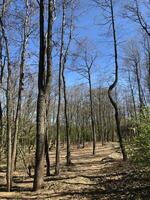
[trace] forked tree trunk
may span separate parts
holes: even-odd
[[[51,0],[48,1],[48,21],[47,42],[47,48],[46,50],[45,43],[45,36],[44,29],[45,31],[44,24],[44,0],[40,0],[40,52],[39,63],[38,84],[38,91],[37,112],[37,127],[36,144],[35,165],[35,172],[34,179],[33,190],[36,191],[42,188],[43,184],[43,180],[44,162],[45,145],[46,123],[46,111],[47,103],[46,103],[49,96],[51,83],[51,78],[52,58],[52,35],[53,15],[53,1]],[[45,51],[47,54],[47,68],[46,70],[45,63]]]

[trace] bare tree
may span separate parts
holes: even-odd
[[[96,139],[95,122],[94,116],[93,103],[92,86],[92,80],[91,76],[92,72],[92,69],[95,63],[95,61],[97,57],[97,53],[95,51],[88,49],[88,45],[84,43],[86,42],[84,40],[83,43],[79,43],[79,51],[76,55],[75,53],[75,58],[74,62],[76,63],[79,58],[79,65],[80,66],[75,67],[75,69],[74,70],[78,72],[81,76],[88,80],[89,91],[90,103],[90,112],[91,124],[92,132],[93,150],[93,155],[95,155],[96,143]]]
[[[132,1],[131,2],[131,3],[126,4],[125,7],[126,12],[125,17],[127,17],[136,23],[138,23],[144,32],[150,37],[150,24],[148,24],[148,20],[149,16],[145,17],[142,13],[142,7],[140,10],[140,2],[141,4],[141,5],[145,7],[145,9],[144,8],[143,11],[144,9],[146,14],[146,11],[147,9],[149,14],[150,8],[149,4],[150,4],[147,0],[147,2],[143,2],[138,0],[134,0]]]
[[[140,109],[141,111],[145,104],[144,101],[144,96],[142,87],[141,78],[141,56],[138,48],[136,44],[134,43],[136,42],[131,42],[128,46],[126,58],[125,57],[126,61],[126,62],[129,66],[131,70],[132,68],[132,72],[134,75],[136,80],[138,92],[138,96],[140,105]]]

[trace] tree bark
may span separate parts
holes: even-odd
[[[45,68],[44,63],[45,65],[45,49],[44,30],[44,0],[40,0],[40,51],[39,64],[38,83],[38,92],[37,109],[37,125],[36,130],[37,128],[36,139],[36,146],[35,165],[35,171],[33,189],[35,191],[40,190],[43,184],[43,171],[44,153],[45,133],[45,120],[46,104],[45,93],[44,89],[45,79]]]
[[[50,176],[50,164],[49,153],[49,149],[48,136],[48,129],[47,127],[46,131],[45,135],[46,133],[45,138],[45,150],[46,162],[46,166],[47,164],[46,169],[46,175],[49,176]]]
[[[38,90],[37,111],[37,127],[36,144],[35,165],[35,171],[33,189],[35,191],[40,190],[43,185],[44,155],[45,149],[46,119],[46,110],[47,102],[46,104],[50,91],[51,81],[51,77],[52,57],[52,35],[53,15],[53,1],[49,0],[48,5],[48,24],[47,43],[47,51],[46,50],[45,44],[44,27],[44,0],[40,0],[40,52],[39,63],[38,84]],[[46,71],[45,64],[45,52],[47,52],[47,65],[47,69]]]

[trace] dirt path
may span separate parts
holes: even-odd
[[[69,167],[65,167],[65,152],[66,151],[62,150],[62,161],[61,172],[59,176],[45,177],[45,185],[44,189],[37,193],[31,192],[33,180],[29,178],[24,174],[20,172],[16,175],[14,187],[14,192],[8,193],[5,192],[0,192],[0,199],[27,199],[45,199],[56,200],[61,199],[66,200],[71,199],[75,200],[82,199],[94,200],[101,199],[108,199],[112,200],[129,199],[137,200],[141,199],[146,200],[150,199],[150,169],[139,169],[132,166],[127,163],[122,162],[120,153],[117,152],[117,145],[113,142],[102,147],[101,144],[98,145],[97,150],[97,154],[93,157],[91,153],[91,146],[87,146],[86,148],[82,149],[78,149],[75,147],[72,151],[72,156],[73,166]],[[54,151],[51,156],[53,165],[54,159]],[[3,171],[0,175],[1,179],[5,177]],[[3,187],[1,183],[0,187],[2,191]],[[54,172],[53,168],[51,171],[52,175]]]

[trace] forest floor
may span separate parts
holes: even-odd
[[[54,176],[54,159],[55,151],[51,152],[52,168],[50,177],[45,177],[45,184],[44,189],[38,192],[32,192],[33,179],[28,177],[24,172],[20,170],[15,173],[13,187],[13,192],[6,192],[5,179],[5,171],[1,165],[0,168],[0,199],[14,199],[12,200],[21,199],[27,199],[25,200],[35,199],[66,200],[71,199],[76,200],[80,199],[85,200],[96,200],[100,199],[105,200],[119,200],[123,199],[126,200],[130,199],[137,200],[143,199],[144,200],[150,200],[150,168],[142,168],[136,167],[127,162],[123,162],[120,154],[118,151],[118,145],[115,143],[110,143],[103,146],[100,144],[97,145],[97,152],[95,156],[92,155],[92,149],[91,145],[86,145],[84,149],[83,148],[77,149],[75,145],[72,150],[72,159],[73,165],[69,167],[65,166],[65,149],[62,149],[61,154],[61,170],[59,176]]]

